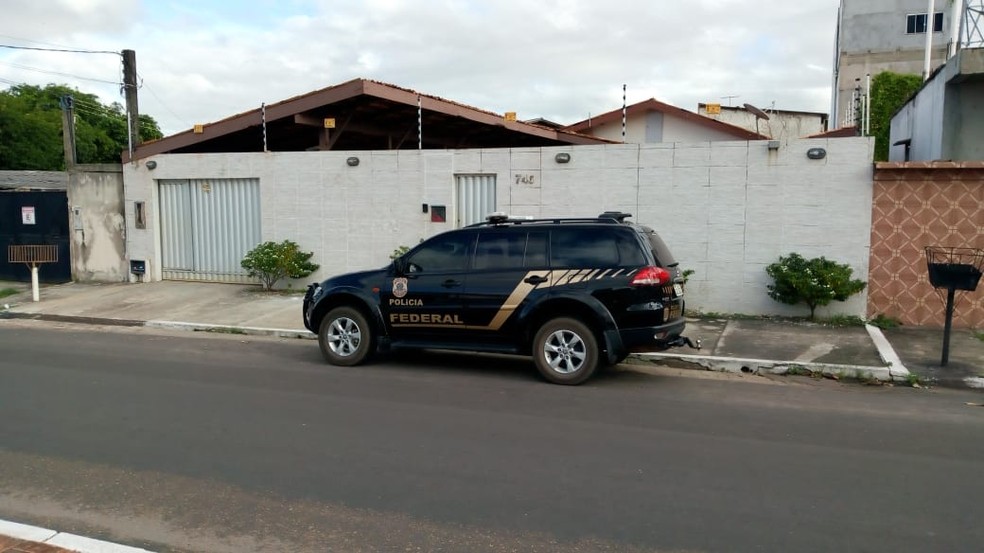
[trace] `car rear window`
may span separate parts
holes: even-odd
[[[658,235],[651,229],[643,227],[643,232],[648,242],[658,265],[665,267],[673,267],[678,264],[669,249]]]

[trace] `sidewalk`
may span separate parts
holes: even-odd
[[[655,363],[710,370],[762,374],[825,374],[829,376],[909,382],[911,372],[926,384],[965,387],[984,387],[984,342],[968,329],[955,329],[951,338],[949,365],[941,369],[942,328],[902,327],[883,332],[873,327],[834,327],[802,321],[759,319],[690,319],[685,335],[703,340],[702,351],[679,347],[666,353],[633,355],[631,363]],[[303,326],[301,317],[302,293],[264,293],[259,286],[210,283],[164,281],[140,284],[89,284],[71,283],[41,287],[41,302],[32,302],[29,283],[0,282],[0,289],[15,288],[22,292],[0,300],[0,317],[197,330],[209,330],[288,337],[315,338]]]

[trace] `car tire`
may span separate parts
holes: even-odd
[[[325,360],[332,365],[349,366],[357,365],[367,360],[372,350],[373,332],[364,315],[357,309],[346,306],[333,308],[323,319],[318,332],[320,349]]]
[[[532,346],[534,361],[539,372],[547,381],[558,384],[575,385],[582,383],[592,376],[599,365],[599,350],[597,338],[590,328],[578,319],[563,317],[550,320],[541,326],[534,338]]]

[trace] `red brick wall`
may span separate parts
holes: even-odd
[[[869,318],[881,314],[900,320],[907,325],[942,326],[944,322],[944,307],[935,290],[929,283],[924,247],[929,246],[984,248],[984,162],[880,162],[875,165],[867,309]],[[953,324],[959,327],[984,328],[984,278],[975,292],[958,292]]]

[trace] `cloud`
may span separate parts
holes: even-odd
[[[27,28],[33,40],[63,41],[90,49],[136,49],[138,69],[150,94],[141,91],[141,110],[159,119],[166,132],[176,132],[196,122],[206,122],[360,76],[380,80],[497,112],[517,111],[520,118],[544,117],[567,124],[621,106],[622,84],[627,84],[630,103],[653,97],[693,111],[698,102],[717,101],[724,95],[740,95],[738,101],[797,110],[826,111],[828,103],[837,1],[789,2],[782,0],[705,0],[680,4],[648,1],[601,2],[582,0],[499,0],[493,3],[465,0],[372,0],[362,1],[194,3],[182,0],[146,4],[92,0],[78,4],[81,14],[61,9],[27,8],[14,23],[0,22],[0,34],[22,36]],[[118,79],[113,59],[89,63],[0,51],[0,79],[48,83],[50,79],[1,64],[21,60]],[[108,84],[96,91],[80,80],[81,89],[118,100],[118,91]],[[26,8],[35,4],[15,0]]]

